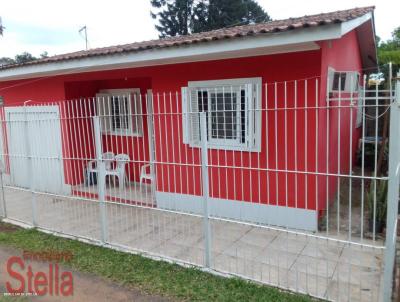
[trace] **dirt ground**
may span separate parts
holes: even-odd
[[[340,204],[338,208],[338,199],[336,194],[329,203],[329,212],[325,211],[319,225],[319,231],[326,231],[327,223],[327,215],[329,215],[329,222],[328,226],[330,235],[337,234],[337,231],[344,235],[348,234],[349,227],[351,224],[351,233],[354,238],[359,238],[361,234],[361,221],[363,221],[363,238],[372,239],[373,237],[369,219],[370,214],[370,210],[368,207],[367,194],[372,181],[368,180],[364,180],[364,206],[362,211],[361,203],[362,181],[358,178],[353,178],[351,181],[351,191],[350,190],[350,181],[346,178],[342,178],[340,181]],[[384,239],[384,228],[381,234],[378,230],[376,233],[376,239]],[[353,175],[361,175],[361,171],[360,167],[356,166],[353,171]],[[350,204],[349,193],[351,192],[351,221],[349,219],[349,212]],[[373,171],[367,170],[364,175],[372,176]]]
[[[122,301],[148,302],[171,301],[171,299],[153,295],[146,294],[137,289],[128,288],[118,285],[95,276],[75,271],[65,267],[59,266],[59,273],[68,271],[72,273],[73,279],[73,296],[68,297],[58,296],[52,295],[29,297],[21,301],[79,301],[92,302],[111,301],[115,302]],[[24,252],[0,245],[0,261],[1,265],[0,282],[0,302],[2,299],[3,293],[7,292],[6,287],[6,282],[9,281],[16,288],[20,285],[19,281],[11,282],[16,279],[11,278],[6,269],[7,261],[11,256],[17,256],[22,258]],[[32,271],[37,272],[42,271],[48,275],[49,269],[49,262],[25,260],[25,269],[22,274],[26,279],[27,266],[31,264]],[[14,265],[13,270],[17,271],[18,265]]]

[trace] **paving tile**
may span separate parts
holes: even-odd
[[[319,258],[312,257],[308,256],[299,255],[295,261],[290,269],[293,271],[297,271],[306,274],[317,276],[324,278],[332,278],[335,271],[337,265],[337,261],[331,261],[327,259]]]
[[[317,239],[312,240],[308,240],[306,247],[301,251],[301,255],[305,256],[309,256],[317,258],[328,259],[332,261],[337,261],[341,255],[344,247],[344,243],[329,240]]]
[[[288,252],[285,250],[277,249],[271,246],[267,246],[267,247],[263,249],[261,253],[257,256],[257,259],[259,259],[259,262],[264,264],[277,266],[282,268],[289,269],[290,269],[296,260],[298,256],[297,254],[292,253]]]
[[[381,297],[380,290],[378,287],[372,290],[365,286],[362,285],[366,283],[361,284],[361,286],[338,281],[331,281],[328,287],[328,289],[326,294],[326,298],[330,300],[339,301],[381,301]]]
[[[296,239],[292,237],[289,237],[287,233],[282,233],[273,240],[271,242],[268,246],[276,250],[284,251],[295,254],[299,254],[305,247],[307,243],[308,242],[304,240],[300,240],[303,239],[301,237],[297,237]]]
[[[261,272],[261,281],[268,284],[275,286],[277,286],[289,289],[289,274],[288,270],[284,268],[271,265],[263,264],[261,264],[260,267],[262,271]]]
[[[261,254],[264,249],[264,247],[262,247],[248,243],[240,241],[233,242],[231,245],[226,246],[226,248],[222,249],[221,248],[221,253],[226,255],[235,256],[240,258],[251,259],[255,258],[260,254]],[[216,243],[218,242],[213,241]]]
[[[242,237],[244,234],[249,232],[253,227],[246,225],[242,225],[238,223],[228,222],[223,222],[213,221],[211,227],[211,229],[213,234],[216,238],[237,237]]]
[[[323,277],[307,272],[303,272],[299,270],[298,271],[291,269],[288,275],[288,288],[294,291],[299,292],[318,297],[323,298],[325,297],[330,280],[331,279]]]
[[[380,277],[382,273],[383,273],[381,269],[374,268],[370,267],[360,266],[352,264],[339,262],[335,270],[334,274],[332,278],[335,281],[339,281],[345,283],[349,283],[360,287],[361,281],[363,281],[371,287],[375,286],[380,283]]]
[[[271,241],[279,235],[279,231],[272,230],[264,228],[257,228],[255,227],[248,232],[243,235],[240,239],[240,241],[246,244],[250,244],[254,246],[262,247],[266,247]]]
[[[378,268],[382,266],[383,256],[383,249],[364,248],[357,246],[350,245],[345,247],[344,248],[340,258],[341,262],[349,263],[354,264],[359,266],[363,266],[375,268]]]
[[[230,237],[222,238],[217,238],[214,236],[212,236],[211,247],[213,252],[216,253],[222,253],[228,249],[234,244],[235,240],[235,239],[238,240],[238,238],[228,238]],[[197,246],[200,246],[200,243],[198,243]]]
[[[182,232],[170,239],[170,242],[175,244],[179,244],[188,247],[192,247],[195,245],[200,247],[203,245],[204,247],[204,236],[202,235],[195,234],[191,234],[190,231],[186,233]]]
[[[261,280],[260,263],[249,258],[243,258],[230,255],[226,254],[219,254],[217,255],[213,255],[213,266],[216,270],[224,272],[228,272],[239,275],[249,278],[257,280]]]

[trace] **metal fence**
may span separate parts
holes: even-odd
[[[364,78],[363,85],[340,87],[352,82],[342,81],[343,73],[332,82],[318,78],[261,84],[253,79],[232,84],[220,83],[201,83],[173,92],[158,92],[143,94],[138,90],[108,90],[90,98],[36,104],[28,101],[22,107],[4,107],[1,116],[2,203],[1,216],[12,222],[19,222],[46,230],[154,257],[206,268],[210,271],[233,275],[330,300],[361,301],[388,301],[391,294],[399,181],[399,125],[400,81],[395,82],[396,89],[368,89]],[[371,137],[366,135],[366,129],[376,129]]]

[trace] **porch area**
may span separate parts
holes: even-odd
[[[378,301],[383,281],[383,241],[365,239],[361,245],[331,237],[327,237],[325,233],[309,233],[293,232],[283,229],[234,222],[212,217],[210,221],[211,225],[211,270],[247,278],[260,282],[330,300],[347,301]],[[149,206],[131,203],[115,202],[111,200],[105,203],[107,227],[106,244],[128,251],[199,266],[205,266],[203,217],[181,213],[166,211]],[[62,197],[35,193],[36,211],[32,211],[32,193],[18,189],[4,188],[7,217],[12,223],[17,221],[30,225],[34,222],[40,228],[100,243],[102,238],[101,229],[101,207],[97,200],[80,196]],[[118,198],[140,195],[137,186],[131,186],[122,191]],[[95,188],[78,188],[81,192],[92,193]],[[146,196],[144,189],[141,196]],[[31,216],[36,213],[36,217]]]
[[[154,190],[153,186],[151,184],[131,182],[121,188],[113,183],[110,183],[105,186],[105,200],[111,202],[118,202],[124,204],[128,204],[151,207],[155,207],[156,206]],[[98,186],[93,184],[91,185],[81,184],[72,187],[72,196],[81,197],[87,199],[98,199]]]

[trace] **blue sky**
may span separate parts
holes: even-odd
[[[78,32],[82,26],[87,25],[88,30],[89,44],[91,48],[127,43],[157,38],[157,33],[154,27],[154,21],[150,16],[150,0],[122,0],[104,1],[60,0],[56,1],[44,0],[27,1],[19,0],[2,0],[0,12],[5,28],[4,36],[0,38],[0,57],[7,56],[11,57],[26,50],[36,56],[45,51],[52,55],[85,49],[85,42]],[[371,5],[376,5],[375,19],[377,34],[384,39],[390,38],[390,33],[395,27],[400,26],[400,20],[397,15],[400,10],[400,1],[390,0],[320,0],[294,1],[282,0],[278,1],[264,0],[258,0],[259,4],[268,12],[273,19],[279,19],[342,9]]]

